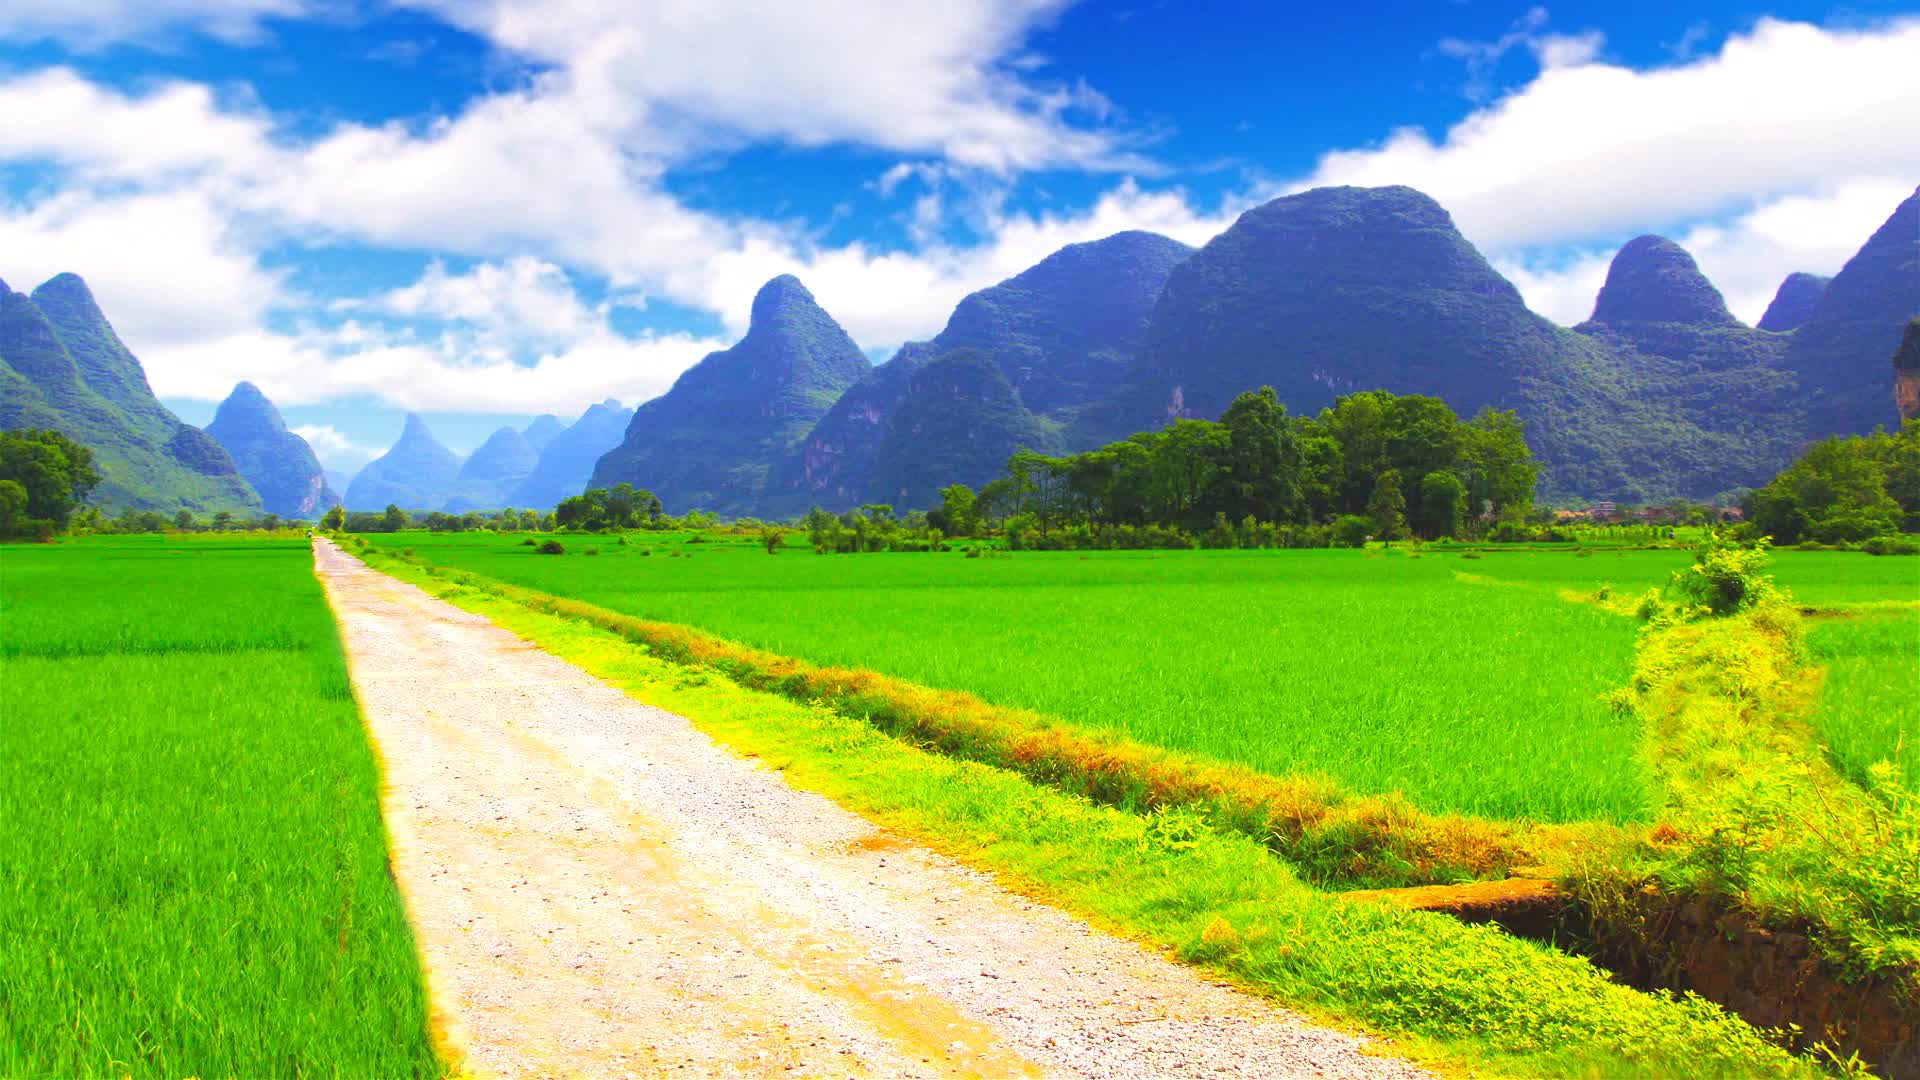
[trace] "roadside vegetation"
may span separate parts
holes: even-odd
[[[364,736],[333,624],[301,537],[95,537],[0,550],[0,680],[6,687],[0,754],[7,764],[0,797],[0,1076],[436,1076],[444,1072],[430,1044],[425,997],[411,936],[387,867],[375,762]]]

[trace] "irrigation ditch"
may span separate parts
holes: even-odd
[[[1722,898],[1687,898],[1644,886],[1624,896],[1604,915],[1547,879],[1525,879],[1350,892],[1348,897],[1448,915],[1470,924],[1493,924],[1518,937],[1548,945],[1590,960],[1616,982],[1647,992],[1692,993],[1720,1005],[1757,1027],[1786,1031],[1796,1051],[1824,1042],[1841,1060],[1855,1055],[1878,1075],[1895,1078],[1920,1076],[1920,1012],[1911,999],[1914,971],[1849,979],[1840,966],[1822,957],[1814,947],[1815,928],[1804,922],[1770,926]]]

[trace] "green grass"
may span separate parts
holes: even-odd
[[[1143,815],[1102,807],[1001,770],[908,746],[854,717],[743,687],[707,671],[668,662],[610,632],[426,574],[422,569],[381,559],[381,566],[621,686],[642,701],[677,712],[739,753],[754,755],[804,789],[813,790],[1091,920],[1160,947],[1288,1005],[1398,1039],[1388,1050],[1477,1075],[1715,1077],[1818,1074],[1773,1046],[1754,1029],[1695,998],[1677,1001],[1616,986],[1585,962],[1484,927],[1467,927],[1450,918],[1346,899],[1310,888],[1253,838],[1208,829],[1188,811]]]
[[[995,704],[1035,709],[1090,729],[1115,729],[1131,738],[1280,774],[1320,773],[1362,793],[1400,792],[1428,811],[1554,821],[1639,819],[1649,798],[1634,760],[1634,723],[1602,701],[1629,673],[1635,627],[1627,620],[1544,593],[1463,583],[1453,572],[1485,563],[1352,552],[1025,553],[1009,558],[966,559],[956,554],[823,557],[791,551],[775,558],[738,546],[675,545],[692,558],[639,557],[639,536],[594,558],[537,556],[512,537],[399,535],[376,538],[383,549],[413,548],[422,559],[650,619],[689,625],[763,649],[825,665],[861,667],[928,686],[966,691]]]
[[[1881,761],[1895,764],[1897,781],[1908,790],[1920,795],[1920,769],[1915,765],[1920,737],[1920,611],[1870,612],[1859,617],[1821,620],[1807,634],[1808,650],[1814,662],[1826,666],[1827,675],[1812,719],[1820,740],[1827,745],[1840,772],[1858,783],[1869,784],[1868,768]]]
[[[5,688],[0,757],[8,764],[0,794],[0,1075],[438,1076],[415,949],[387,868],[376,769],[349,686],[332,620],[301,539],[164,539],[144,536],[0,549],[0,665]]]

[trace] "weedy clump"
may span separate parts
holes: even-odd
[[[566,549],[562,543],[556,539],[549,539],[539,545],[536,549],[536,553],[544,555],[563,555]]]

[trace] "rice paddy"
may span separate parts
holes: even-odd
[[[638,557],[634,547],[602,547],[599,558],[537,557],[508,539],[467,537],[405,542],[429,560],[651,619],[686,624],[764,649],[822,664],[864,667],[921,684],[968,691],[997,704],[1027,707],[1092,728],[1116,728],[1135,739],[1279,773],[1320,772],[1361,793],[1401,792],[1429,811],[1544,820],[1636,820],[1649,799],[1636,764],[1634,723],[1603,700],[1628,677],[1635,632],[1632,622],[1537,591],[1462,582],[1453,571],[1483,564],[1335,551],[1047,554],[972,560],[955,555],[822,558],[796,552],[773,558],[743,549],[695,545],[693,558]]]
[[[0,1075],[439,1076],[412,939],[387,869],[375,763],[365,740],[333,626],[300,537],[166,540],[139,536],[0,548],[0,670],[6,688],[0,751],[9,768],[0,792]]]
[[[1823,620],[1808,634],[1808,648],[1813,660],[1828,670],[1812,719],[1817,733],[1843,774],[1863,785],[1874,786],[1868,770],[1878,761],[1896,765],[1892,782],[1920,795],[1920,768],[1916,768],[1916,741],[1920,741],[1920,696],[1915,693],[1920,679],[1920,611],[1868,612],[1857,617]]]

